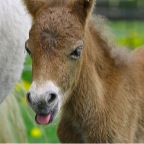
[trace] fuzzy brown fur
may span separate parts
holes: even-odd
[[[104,23],[97,17],[92,15],[94,0],[74,0],[70,1],[60,0],[47,0],[43,1],[31,0],[24,0],[30,12],[34,19],[34,24],[30,32],[30,38],[28,41],[28,46],[32,54],[33,68],[33,80],[42,82],[50,79],[56,82],[59,87],[61,88],[63,93],[68,93],[68,95],[63,98],[63,101],[61,117],[58,128],[58,136],[61,142],[78,142],[114,142],[112,143],[121,142],[125,143],[128,142],[142,142],[144,139],[144,82],[144,75],[143,56],[138,52],[129,53],[124,51],[120,54],[120,50],[112,47],[115,47],[114,43],[110,41],[103,26]],[[71,51],[75,48],[75,45],[78,40],[84,40],[84,48],[80,59],[76,60],[71,60],[68,56]],[[137,54],[139,58],[136,57]]]

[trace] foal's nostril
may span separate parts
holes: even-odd
[[[55,101],[56,97],[57,99],[57,94],[53,93],[49,94],[49,97],[47,102],[49,103],[47,104],[50,104]]]
[[[32,103],[31,96],[32,95],[28,92],[26,96],[27,101],[30,105]]]

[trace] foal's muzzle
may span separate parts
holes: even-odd
[[[40,88],[39,88],[33,83],[29,91],[26,96],[27,102],[36,113],[36,122],[40,124],[47,124],[51,122],[52,122],[53,118],[54,118],[58,111],[59,103],[59,88],[54,85],[53,83],[49,82],[49,83],[44,85]]]
[[[33,109],[36,113],[39,113],[44,114],[49,112],[58,102],[58,94],[54,92],[45,92],[44,94],[40,95],[38,95],[34,92],[28,92],[26,97],[27,101],[27,102]]]

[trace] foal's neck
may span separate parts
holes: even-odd
[[[95,73],[97,73],[97,75],[101,80],[106,78],[109,77],[114,70],[117,69],[118,66],[116,65],[115,60],[111,57],[109,45],[107,43],[100,35],[96,30],[88,27],[89,28],[86,28],[85,38],[86,44],[85,51],[85,55],[87,55],[87,59],[84,59],[89,62],[90,65],[94,65],[95,67]]]
[[[105,41],[98,35],[96,31],[92,31],[88,28],[86,28],[85,39],[85,43],[83,59],[83,64],[82,64],[80,77],[76,88],[72,95],[72,96],[74,100],[72,101],[79,101],[76,103],[82,102],[86,105],[91,102],[91,106],[88,108],[94,107],[101,108],[105,105],[105,101],[106,93],[110,92],[113,90],[110,88],[114,88],[118,80],[120,79],[121,71],[125,69],[125,66],[121,66],[116,64],[114,59],[111,56],[109,51],[110,49]]]
[[[80,114],[82,118],[85,115],[93,115],[93,111],[97,110],[99,114],[105,111],[105,109],[108,105],[107,104],[109,100],[110,99],[108,98],[113,96],[113,90],[117,88],[117,83],[120,81],[122,74],[126,69],[125,65],[118,65],[116,64],[114,59],[111,57],[110,52],[110,48],[108,48],[108,44],[102,39],[96,31],[92,31],[92,29],[86,27],[84,44],[85,46],[83,50],[83,61],[82,63],[80,75],[77,84],[70,97],[71,98],[67,102],[68,109],[73,112],[71,113]]]

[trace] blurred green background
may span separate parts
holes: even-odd
[[[27,54],[26,59],[24,65],[24,67],[21,79],[16,85],[15,88],[17,98],[19,102],[19,106],[21,109],[22,115],[25,123],[27,134],[28,142],[31,143],[57,143],[59,142],[57,136],[56,137],[56,132],[58,120],[49,126],[41,126],[37,125],[34,118],[35,118],[35,114],[34,113],[28,105],[27,105],[25,96],[31,84],[31,74],[32,76],[31,69],[31,60],[29,56]],[[119,20],[115,21],[111,21],[110,24],[116,38],[117,44],[121,46],[125,46],[131,48],[129,49],[134,49],[137,47],[144,45],[144,21],[130,20],[131,21],[123,20]],[[110,1],[112,5],[112,1],[115,2],[112,0],[110,0]],[[137,1],[135,0],[130,0],[133,1]],[[140,1],[142,2],[144,0]],[[105,0],[101,1],[102,2]],[[120,0],[122,1],[124,0]]]

